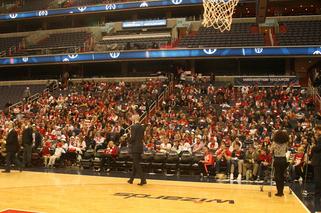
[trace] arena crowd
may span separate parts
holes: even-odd
[[[201,176],[224,174],[228,179],[247,180],[258,180],[266,178],[270,169],[272,159],[270,151],[273,132],[282,128],[287,130],[290,136],[290,150],[288,154],[289,168],[289,176],[291,180],[303,179],[303,170],[309,156],[308,144],[314,144],[312,128],[315,117],[314,104],[304,88],[284,87],[274,87],[262,88],[254,86],[248,87],[216,87],[209,82],[199,81],[177,81],[173,86],[173,92],[163,100],[158,110],[146,117],[145,148],[146,153],[161,153],[182,155],[186,154],[195,155],[203,155],[203,159],[197,162]],[[131,124],[130,117],[134,114],[143,114],[148,111],[151,104],[165,88],[165,82],[153,80],[142,83],[108,83],[84,82],[74,85],[67,94],[55,95],[45,94],[34,103],[25,103],[23,107],[14,109],[11,114],[1,114],[1,134],[2,152],[8,123],[13,121],[20,134],[27,128],[32,128],[32,139],[33,153],[38,153],[41,157],[43,166],[50,167],[56,166],[56,160],[63,157],[77,165],[88,151],[112,157],[108,158],[102,157],[102,165],[99,170],[104,170],[105,161],[115,160],[120,152],[127,150],[126,135],[126,130]],[[31,162],[26,159],[25,166],[32,166]],[[22,148],[24,143],[22,138]]]

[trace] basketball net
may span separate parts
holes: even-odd
[[[222,32],[226,30],[228,31],[231,29],[232,19],[233,14],[235,6],[238,4],[239,0],[203,0],[204,12],[202,25],[205,27],[214,27],[214,28],[219,30]]]

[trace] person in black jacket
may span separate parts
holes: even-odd
[[[4,171],[1,171],[5,173],[10,173],[11,165],[12,162],[14,162],[16,166],[18,166],[20,170],[21,173],[22,169],[22,166],[20,161],[18,160],[17,156],[18,150],[19,152],[20,145],[18,141],[18,136],[17,132],[14,128],[13,123],[9,123],[8,126],[9,129],[6,140],[6,153],[7,151],[6,160],[6,166]]]
[[[133,161],[132,173],[130,178],[128,181],[128,183],[132,184],[137,173],[141,180],[141,181],[138,185],[142,186],[143,185],[147,183],[146,180],[145,175],[140,164],[142,158],[141,157],[142,152],[143,154],[143,149],[144,145],[143,144],[143,140],[145,128],[139,123],[139,119],[140,119],[139,115],[133,115],[132,119],[134,124],[132,125],[131,130],[131,137],[129,141],[129,151],[132,157]]]
[[[314,170],[314,174],[315,192],[315,198],[321,198],[321,126],[319,125],[320,126],[316,126],[316,137],[317,135],[316,145],[314,146],[313,147],[311,151],[312,158],[311,165],[313,166]]]
[[[36,149],[42,146],[42,139],[43,139],[41,134],[40,133],[37,129],[36,125],[34,124],[33,123],[32,128],[33,133],[32,136],[33,134],[34,149]]]
[[[27,121],[26,125],[23,130],[22,133],[22,144],[24,148],[23,153],[23,165],[26,167],[30,167],[31,165],[32,146],[33,144],[33,130],[31,126],[29,121]]]

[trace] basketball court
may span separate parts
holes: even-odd
[[[269,187],[265,187],[264,192],[260,192],[260,187],[256,185],[246,185],[174,181],[148,180],[148,184],[143,187],[136,185],[138,181],[132,185],[126,183],[127,179],[123,178],[102,177],[48,173],[28,172],[19,173],[15,171],[9,174],[4,174],[0,176],[0,210],[7,212],[16,212],[14,211],[4,211],[9,209],[22,210],[29,212],[113,212],[121,213],[136,212],[166,212],[170,213],[189,212],[252,212],[256,211],[263,212],[283,212],[286,210],[293,212],[309,212],[293,194],[289,194],[289,188],[285,189],[285,196],[281,198],[273,196],[269,199],[268,194]]]
[[[17,114],[7,121],[19,121],[22,113],[45,139],[41,139],[35,150],[38,152],[32,155],[31,146],[36,141],[36,131],[31,129],[32,140],[23,141],[26,155],[38,157],[42,169],[43,158],[55,155],[53,159],[59,159],[64,169],[73,164],[86,169],[76,171],[77,174],[62,174],[43,169],[44,172],[12,171],[11,173],[0,174],[0,213],[244,213],[256,212],[279,213],[280,212],[302,213],[310,211],[287,186],[283,197],[274,196],[277,187],[264,185],[173,180],[147,180],[147,185],[138,186],[139,179],[134,184],[127,183],[126,173],[122,177],[83,175],[83,170],[93,171],[101,166],[103,171],[108,154],[109,163],[119,160],[118,166],[129,168],[133,164],[128,158],[134,144],[128,146],[126,155],[114,147],[102,146],[110,138],[117,146],[123,129],[130,130],[131,122],[125,122],[132,112],[141,116],[136,120],[161,130],[158,139],[152,130],[145,147],[150,158],[145,158],[143,164],[166,172],[167,166],[179,174],[181,167],[192,168],[200,162],[219,173],[225,160],[226,173],[230,174],[229,162],[236,166],[241,160],[247,165],[239,168],[253,173],[253,179],[262,174],[254,172],[256,163],[263,171],[273,166],[272,154],[269,157],[274,127],[296,130],[299,125],[294,126],[292,116],[296,115],[298,125],[300,121],[306,123],[300,134],[302,137],[311,134],[306,121],[312,117],[302,117],[308,105],[303,97],[294,95],[303,92],[292,91],[292,79],[307,83],[321,107],[321,74],[312,66],[321,54],[320,40],[319,41],[321,17],[316,5],[308,2],[306,8],[302,5],[290,8],[291,4],[269,5],[279,1],[268,0],[157,0],[157,1],[125,1],[115,0],[112,4],[102,1],[96,5],[72,5],[69,1],[52,1],[58,5],[39,8],[32,5],[33,10],[23,12],[8,11],[8,14],[0,15],[1,26],[5,33],[0,32],[3,43],[13,43],[13,46],[4,46],[2,51],[0,42],[0,66],[5,68],[2,73],[5,80],[45,79],[47,83],[32,82],[45,88],[43,92],[35,93],[32,97],[28,92],[21,102],[21,93],[19,89],[19,102],[5,101],[8,118],[11,111]],[[167,101],[175,94],[175,80],[172,77],[186,72],[193,79],[204,76],[204,81],[196,81],[195,92],[190,92],[193,88],[179,83],[185,98],[181,102]],[[87,77],[120,77],[114,90],[133,90],[133,93],[109,93],[114,87],[106,83],[96,88],[97,84],[83,84],[78,91],[75,85]],[[134,76],[146,74],[144,82],[156,74],[170,75],[164,87],[151,86],[147,82],[144,87],[127,87],[124,82],[139,82]],[[173,152],[164,141],[166,154],[157,143],[168,133],[175,141],[184,140],[192,145],[181,151],[178,144]],[[305,182],[308,177],[308,162],[303,161],[309,155],[309,145],[295,143],[295,145],[305,145],[298,164],[295,156],[291,164],[295,173],[298,167],[301,174],[305,167]],[[55,100],[50,93],[56,90],[69,92],[69,78],[80,77],[73,82],[77,95]],[[210,140],[215,160],[209,160],[208,150],[199,159],[195,157]],[[255,147],[255,152],[241,154],[242,143],[235,140],[248,137],[247,147]],[[249,92],[249,87],[280,87],[280,91],[267,92],[265,96],[260,89]],[[237,81],[243,93],[235,92],[237,90],[217,88],[220,84],[237,87]],[[227,156],[228,151],[218,146],[229,141],[234,155]],[[249,119],[242,119],[249,114],[251,100],[256,101],[255,115],[249,115]],[[53,90],[48,76],[63,80]],[[159,112],[173,120],[150,118]],[[12,125],[0,134],[2,140],[11,133]],[[69,153],[74,159],[60,159],[62,153]],[[196,137],[202,140],[209,136],[202,146],[197,143]],[[295,11],[298,17],[291,18],[288,11]],[[41,151],[36,149],[41,144],[49,143]],[[198,83],[210,83],[210,86],[198,87]],[[300,190],[304,199],[313,201]],[[160,111],[168,105],[169,113]],[[37,68],[25,68],[25,66],[39,65]],[[269,101],[262,100],[271,93]],[[269,172],[271,183],[273,179],[273,172]],[[23,86],[19,82],[15,85],[18,89]],[[120,147],[127,143],[125,136]],[[200,97],[204,90],[208,97]],[[214,106],[207,114],[207,106]],[[64,152],[61,151],[61,145],[66,144]],[[97,82],[110,82],[99,78]],[[11,96],[11,91],[1,96]],[[18,147],[18,135],[14,145]],[[288,88],[285,95],[282,87]],[[175,159],[168,157],[172,152]],[[156,99],[149,103],[149,97]],[[237,98],[249,95],[250,98]],[[160,152],[163,156],[154,157]],[[256,156],[256,150],[262,158]],[[305,13],[298,11],[305,8]],[[246,110],[239,110],[245,105]],[[78,145],[75,138],[79,136]],[[313,75],[316,82],[311,81]]]

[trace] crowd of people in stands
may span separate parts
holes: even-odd
[[[273,87],[269,88],[249,87],[236,88],[231,86],[218,88],[207,82],[195,82],[177,82],[173,87],[173,92],[160,104],[159,109],[146,120],[145,143],[145,152],[152,153],[175,153],[180,156],[184,154],[203,155],[203,159],[199,161],[200,175],[205,176],[212,174],[223,174],[232,180],[251,180],[264,179],[269,171],[272,159],[270,151],[273,131],[282,128],[286,129],[290,135],[289,172],[293,181],[303,177],[303,169],[306,164],[306,160],[309,144],[313,144],[312,129],[314,117],[314,106],[305,89],[289,87]],[[8,120],[15,120],[20,135],[25,128],[32,128],[32,143],[35,151],[38,147],[45,167],[54,167],[57,160],[63,155],[68,159],[73,158],[77,163],[89,150],[104,156],[108,155],[116,159],[120,150],[126,150],[127,146],[124,134],[126,128],[131,125],[129,119],[133,113],[143,114],[164,88],[164,82],[157,80],[140,83],[105,83],[85,82],[73,86],[68,94],[55,97],[49,94],[44,95],[34,103],[25,104],[22,108],[15,108],[12,114],[1,114],[1,128],[0,141],[2,149]],[[110,159],[102,157],[102,166]],[[26,159],[25,165],[30,166],[30,162]]]
[[[209,175],[209,167],[217,174],[223,172],[231,179],[259,179],[265,177],[272,160],[270,149],[272,135],[274,130],[284,128],[289,132],[291,140],[291,150],[289,154],[290,172],[293,179],[297,179],[303,176],[304,156],[308,144],[312,143],[312,123],[314,119],[313,103],[304,89],[291,87],[285,88],[278,87],[270,88],[249,87],[235,88],[231,87],[223,88],[217,88],[209,84],[201,83],[192,83],[176,84],[174,93],[163,103],[162,110],[151,117],[147,128],[146,141],[146,149],[155,152],[174,152],[181,153],[188,152],[194,154],[200,152],[204,152],[204,160],[200,163],[204,164],[204,175]]]
[[[35,102],[22,105],[15,108],[8,114],[2,113],[0,119],[0,139],[2,158],[5,154],[4,146],[5,138],[7,134],[9,124],[13,121],[19,135],[23,148],[27,144],[32,144],[34,153],[41,149],[40,154],[43,158],[44,166],[51,167],[55,165],[55,161],[64,154],[68,157],[75,156],[78,161],[87,149],[104,149],[109,141],[113,141],[118,143],[120,137],[125,131],[130,124],[130,118],[133,113],[143,114],[147,111],[151,101],[156,99],[159,94],[163,89],[163,82],[160,80],[150,80],[145,82],[133,82],[129,83],[121,82],[117,83],[99,82],[84,82],[70,86],[69,90],[60,92],[64,93],[56,96],[46,93]],[[24,129],[31,129],[31,135],[28,140],[24,140],[23,135]],[[30,166],[30,160],[26,160],[25,165]]]

